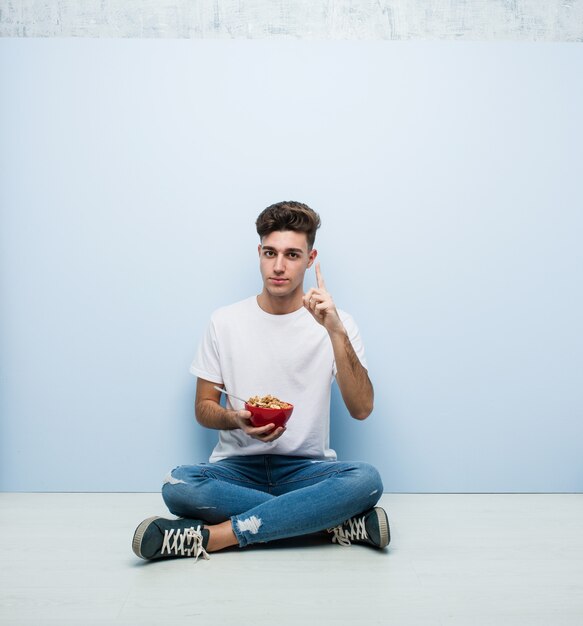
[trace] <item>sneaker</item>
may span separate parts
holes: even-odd
[[[205,549],[208,545],[209,531],[203,528],[204,522],[190,519],[179,519],[171,520],[160,517],[152,517],[143,521],[137,528],[134,534],[132,545],[134,553],[139,557],[147,560],[178,557],[194,557],[196,562],[200,556],[205,559],[210,559]]]
[[[329,533],[333,533],[332,542],[336,542],[343,546],[350,546],[352,542],[365,543],[381,549],[387,546],[390,541],[390,532],[388,518],[386,512],[381,507],[376,507],[366,512],[351,518],[339,525],[328,530]]]

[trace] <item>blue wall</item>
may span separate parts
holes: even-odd
[[[324,275],[338,305],[352,313],[361,327],[376,393],[376,410],[364,424],[349,419],[335,391],[332,440],[341,457],[368,460],[380,467],[388,491],[581,491],[583,487],[582,296],[583,47],[569,44],[515,44],[93,40],[4,40],[0,40],[0,313],[0,488],[5,490],[154,491],[170,466],[207,459],[215,437],[192,420],[195,381],[186,371],[213,308],[260,291],[253,220],[263,207],[285,198],[307,202],[322,214],[323,224],[317,242]]]

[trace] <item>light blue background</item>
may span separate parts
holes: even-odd
[[[581,491],[583,487],[583,346],[582,245],[583,46],[564,44],[375,43],[255,41],[9,40],[0,40],[1,302],[0,488],[5,490],[154,491],[169,467],[207,459],[216,436],[193,421],[194,380],[187,370],[212,309],[260,291],[254,218],[267,205],[287,198],[306,202],[320,212],[324,222],[317,241],[323,273],[338,305],[352,313],[361,327],[376,393],[376,412],[365,423],[352,422],[334,394],[332,442],[341,457],[368,460],[380,468],[387,491]]]

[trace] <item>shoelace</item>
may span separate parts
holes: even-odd
[[[167,554],[173,554],[177,556],[195,556],[195,563],[201,555],[206,560],[210,558],[203,546],[203,538],[199,525],[196,529],[192,527],[179,530],[172,528],[164,531],[164,537],[161,552],[162,555]]]
[[[364,516],[360,518],[352,518],[340,525],[327,530],[329,533],[333,533],[332,542],[336,542],[340,545],[345,546],[350,546],[353,541],[369,539],[365,527],[365,518]]]

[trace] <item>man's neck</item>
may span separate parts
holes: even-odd
[[[288,296],[274,297],[265,290],[257,296],[257,303],[262,310],[270,314],[277,315],[282,315],[294,312],[303,307],[303,291],[300,291],[296,294],[291,294]]]

